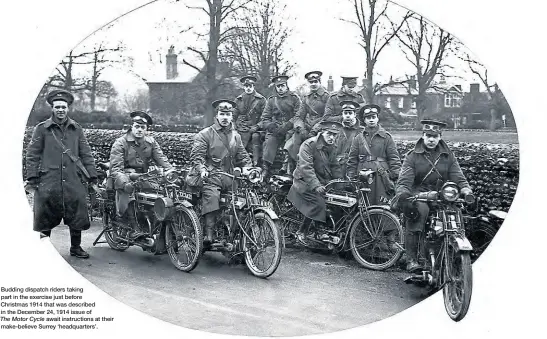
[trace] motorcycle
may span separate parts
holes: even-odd
[[[113,250],[124,251],[131,246],[139,246],[145,251],[158,255],[167,253],[172,264],[178,269],[185,272],[190,272],[197,266],[202,248],[202,242],[203,236],[198,217],[192,208],[192,204],[188,201],[191,197],[181,189],[182,183],[178,171],[174,170],[165,172],[160,168],[152,167],[147,173],[131,173],[130,178],[135,184],[134,198],[134,210],[138,231],[144,233],[136,238],[129,236],[134,229],[131,225],[120,220],[116,213],[115,194],[112,182],[108,183],[108,179],[100,186],[101,194],[99,201],[101,219],[103,224],[103,229],[92,245],[100,243],[99,239],[104,235],[106,242]]]
[[[258,195],[257,190],[263,180],[260,168],[249,167],[251,168],[234,168],[234,175],[221,171],[212,171],[210,175],[223,175],[233,179],[231,192],[220,194],[220,213],[215,225],[214,234],[215,241],[203,251],[219,252],[233,261],[240,261],[242,254],[246,265],[253,275],[262,278],[267,278],[275,272],[281,262],[281,241],[277,215]],[[195,204],[201,207],[201,202]],[[200,201],[197,196],[195,201]]]
[[[439,191],[421,192],[407,199],[412,202],[424,202],[428,204],[430,209],[424,234],[426,240],[420,242],[418,253],[419,262],[425,262],[424,269],[419,273],[413,274],[405,279],[406,283],[422,287],[430,287],[432,291],[443,290],[445,309],[450,318],[455,321],[459,321],[465,317],[470,305],[472,290],[472,276],[471,255],[473,248],[465,234],[465,220],[462,213],[465,204],[472,204],[475,199],[473,195],[469,194],[462,198],[458,186],[453,182],[445,182]]]
[[[367,193],[372,190],[368,187],[374,182],[375,174],[374,170],[360,170],[358,180],[335,179],[326,184],[327,223],[322,228],[315,227],[315,232],[308,236],[303,244],[307,248],[314,250],[325,250],[336,253],[343,254],[350,251],[355,260],[364,267],[373,270],[384,270],[394,265],[399,259],[403,252],[404,237],[402,227],[396,214],[391,211],[388,206],[370,205]],[[296,232],[304,217],[286,198],[292,182],[289,177],[273,176],[270,180],[270,195],[268,201],[272,207],[279,215],[281,220],[283,239],[289,242],[296,240]],[[350,192],[338,189],[341,186],[349,186]]]

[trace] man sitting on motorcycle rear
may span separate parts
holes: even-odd
[[[217,112],[213,125],[202,130],[195,136],[190,158],[195,171],[199,172],[203,181],[201,214],[204,218],[205,228],[204,247],[207,248],[213,241],[213,233],[217,212],[220,208],[219,202],[221,191],[229,191],[232,186],[232,178],[219,174],[215,170],[229,173],[233,172],[234,167],[252,167],[251,159],[244,146],[240,135],[233,127],[232,123],[233,117],[233,112],[236,107],[236,103],[230,100],[223,100],[213,102],[213,107]]]
[[[457,184],[463,196],[473,193],[463,173],[455,156],[448,146],[442,139],[442,130],[446,127],[446,123],[431,119],[422,119],[423,135],[417,142],[414,150],[407,153],[402,166],[396,188],[395,206],[405,213],[406,224],[405,245],[407,257],[407,271],[414,272],[423,269],[418,262],[418,248],[425,225],[429,211],[428,203],[422,202],[409,203],[408,198],[420,192],[434,191],[440,189],[439,182],[451,181]]]
[[[140,111],[135,111],[130,113],[132,121],[132,125],[125,135],[117,139],[113,144],[110,155],[110,170],[116,192],[116,203],[117,215],[123,219],[121,220],[127,222],[135,229],[128,237],[135,239],[144,234],[138,230],[138,225],[135,214],[134,203],[130,203],[136,199],[133,193],[135,184],[130,178],[130,173],[147,173],[152,160],[158,166],[166,170],[170,170],[174,167],[169,163],[167,158],[163,153],[160,146],[153,137],[147,135],[148,128],[153,123],[152,119],[147,113]],[[152,188],[153,183],[144,183]]]
[[[337,151],[335,143],[337,136],[343,127],[341,123],[334,121],[321,121],[319,127],[321,131],[317,136],[310,138],[303,142],[299,150],[297,166],[293,174],[293,184],[288,194],[287,199],[303,214],[305,218],[296,235],[298,240],[304,244],[306,241],[307,233],[312,220],[318,223],[326,223],[326,205],[325,196],[326,190],[325,185],[333,179],[342,178],[341,165],[337,159]]]

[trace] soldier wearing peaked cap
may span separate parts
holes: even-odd
[[[151,117],[148,113],[141,111],[133,111],[130,114],[132,124],[124,135],[115,140],[110,153],[110,171],[116,193],[115,199],[116,203],[117,216],[122,222],[126,222],[133,227],[133,231],[128,235],[131,239],[136,239],[147,234],[144,230],[140,230],[137,222],[135,218],[135,207],[134,184],[130,179],[130,173],[146,173],[151,165],[154,164],[166,170],[171,170],[173,167],[163,153],[159,144],[153,137],[148,135],[148,129],[154,123]],[[143,184],[145,189],[153,189],[158,187],[158,184],[150,181]]]
[[[263,148],[263,167],[265,178],[269,175],[278,150],[280,146],[285,146],[285,143],[292,137],[294,124],[298,122],[298,117],[297,113],[301,105],[301,101],[297,94],[289,90],[287,83],[288,76],[283,75],[272,78],[272,82],[275,86],[275,94],[268,98],[265,108],[258,126],[262,129],[267,131]],[[291,172],[295,161],[286,153],[283,168],[286,172]]]
[[[262,145],[265,133],[259,130],[258,123],[260,119],[266,103],[266,98],[261,94],[256,91],[255,86],[257,78],[253,76],[245,76],[240,79],[244,89],[243,93],[236,97],[235,101],[237,106],[234,111],[233,118],[237,130],[241,136],[243,144],[247,151],[252,154],[254,166],[258,165],[262,155]]]
[[[407,270],[413,272],[422,268],[417,260],[417,253],[421,237],[429,210],[427,203],[418,202],[414,205],[408,202],[407,198],[414,194],[438,189],[439,185],[447,181],[455,182],[459,187],[463,195],[471,194],[472,190],[462,171],[456,158],[442,138],[442,130],[446,127],[446,123],[433,119],[421,119],[423,135],[417,142],[415,148],[406,155],[396,187],[396,196],[394,200],[394,207],[414,216],[414,218],[407,218],[405,228],[405,249],[408,257],[407,264]]]
[[[359,117],[364,125],[364,130],[356,136],[350,148],[348,158],[348,177],[356,177],[361,169],[369,169],[376,170],[376,179],[370,188],[369,199],[371,204],[375,205],[387,203],[392,197],[394,193],[394,183],[398,177],[401,165],[400,157],[392,137],[378,122],[381,109],[378,105],[372,104],[362,106],[359,112]]]
[[[293,174],[293,184],[287,196],[288,200],[305,216],[305,220],[301,225],[297,234],[298,240],[305,243],[307,234],[312,220],[318,223],[326,223],[326,203],[324,195],[326,191],[325,185],[331,180],[344,177],[340,165],[337,159],[336,146],[335,141],[343,126],[339,122],[333,121],[324,121],[319,123],[320,127],[320,131],[318,135],[310,138],[303,142],[299,150],[297,167]]]
[[[81,247],[81,232],[90,228],[89,212],[87,205],[88,188],[85,182],[95,185],[97,178],[97,172],[91,150],[81,126],[68,116],[69,107],[74,101],[73,95],[66,90],[54,90],[48,94],[46,100],[52,106],[52,116],[47,120],[36,125],[26,152],[26,171],[27,189],[34,191],[34,230],[40,232],[46,236],[50,236],[51,230],[61,223],[61,219],[69,227],[71,240],[70,255],[80,258],[90,257]]]
[[[359,103],[351,100],[345,100],[339,103],[342,109],[342,115],[341,119],[342,125],[341,132],[336,141],[337,159],[340,164],[342,169],[342,173],[346,173],[347,162],[350,148],[354,138],[362,132],[364,128],[360,123],[356,116],[356,113],[359,107]],[[336,117],[331,117],[326,119],[329,121],[339,121],[340,119]]]
[[[365,102],[364,97],[359,93],[355,91],[357,84],[357,77],[342,77],[342,88],[337,92],[330,95],[328,99],[325,107],[325,111],[324,118],[337,117],[341,117],[342,112],[342,108],[339,104],[343,101],[348,100],[356,102],[362,106]]]
[[[202,130],[195,135],[190,157],[193,167],[189,174],[188,184],[202,187],[202,206],[201,213],[204,218],[205,229],[204,248],[208,246],[215,241],[213,232],[219,208],[220,193],[232,189],[232,179],[211,171],[218,170],[233,174],[234,167],[252,167],[252,162],[244,146],[240,134],[233,127],[233,113],[237,107],[236,103],[230,100],[221,99],[214,102],[213,106],[217,113],[213,125]]]

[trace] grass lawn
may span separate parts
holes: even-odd
[[[516,132],[486,132],[464,131],[444,131],[442,136],[445,141],[456,142],[468,142],[475,143],[473,142],[502,144],[518,144],[518,136]],[[407,140],[414,141],[421,137],[422,133],[419,131],[390,131],[388,130],[395,140]]]

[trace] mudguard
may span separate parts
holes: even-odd
[[[367,210],[374,209],[382,209],[388,211],[393,212],[389,205],[371,205],[367,207]]]
[[[192,208],[193,206],[189,201],[185,200],[181,200],[179,201],[180,205],[182,205],[184,207],[188,208]]]
[[[452,239],[452,242],[455,243],[456,246],[458,251],[472,251],[473,249],[472,245],[471,244],[467,238],[458,236],[454,236]]]
[[[268,215],[272,220],[278,220],[279,218],[275,212],[271,209],[266,207],[256,207],[255,210],[257,212],[259,211],[264,213]]]

